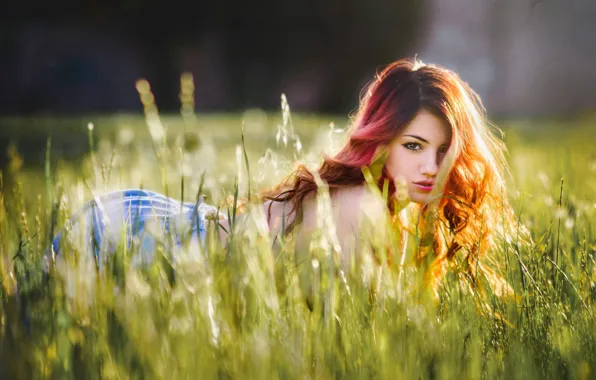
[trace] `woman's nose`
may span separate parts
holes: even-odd
[[[433,154],[428,154],[424,162],[423,163],[421,170],[423,175],[432,176],[433,176],[437,175],[438,171],[438,163],[437,156]]]

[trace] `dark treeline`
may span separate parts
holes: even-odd
[[[419,31],[424,23],[423,1],[359,0],[243,1],[235,0],[186,2],[180,3],[151,0],[124,0],[126,1],[46,2],[33,9],[25,1],[15,5],[0,27],[0,114],[64,114],[98,112],[139,111],[140,107],[134,84],[139,77],[150,80],[160,110],[174,111],[178,109],[179,77],[182,72],[192,72],[195,78],[197,110],[209,111],[238,110],[249,107],[278,109],[280,93],[286,93],[293,108],[322,112],[344,112],[356,106],[359,90],[380,65],[411,53]]]

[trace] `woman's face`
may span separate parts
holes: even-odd
[[[451,138],[451,130],[445,122],[427,111],[422,110],[391,144],[388,158],[386,164],[386,169],[393,179],[403,178],[407,185],[410,198],[413,202],[424,203],[433,187],[441,164],[450,144]]]

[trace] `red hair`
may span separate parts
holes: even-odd
[[[492,134],[479,98],[469,86],[452,71],[433,65],[426,65],[417,60],[403,59],[390,64],[365,88],[358,111],[349,130],[347,142],[339,152],[332,156],[325,156],[317,174],[328,186],[331,194],[341,188],[363,184],[365,180],[362,169],[370,166],[379,155],[421,111],[425,110],[445,121],[452,131],[452,142],[440,173],[442,186],[438,186],[440,195],[435,200],[420,208],[425,217],[421,227],[421,241],[432,241],[431,249],[421,248],[418,257],[419,263],[430,262],[427,279],[436,286],[446,267],[458,253],[463,255],[467,276],[473,283],[480,264],[479,258],[495,247],[495,234],[507,240],[516,226],[512,210],[507,200],[504,176],[506,170],[505,145]],[[287,233],[301,220],[302,203],[306,197],[316,193],[317,186],[312,172],[300,163],[294,172],[274,188],[260,194],[262,199],[289,203],[296,218],[286,228]],[[389,179],[389,197],[387,205],[390,212],[394,213],[392,198],[395,192],[394,181],[384,167],[376,180],[379,188]],[[486,276],[496,278],[488,268],[480,266]],[[504,286],[509,287],[501,281],[490,281]]]

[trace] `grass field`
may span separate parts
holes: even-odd
[[[0,120],[1,125],[20,126],[20,139],[43,138],[44,165],[22,165],[22,152],[11,150],[12,161],[2,170],[0,213],[0,379],[81,378],[364,378],[588,378],[596,377],[596,224],[596,139],[591,118],[562,121],[502,121],[511,166],[510,197],[521,221],[531,232],[534,244],[528,249],[520,249],[514,242],[495,253],[507,279],[516,292],[515,300],[487,297],[488,309],[479,307],[478,296],[463,291],[451,275],[446,278],[440,301],[429,301],[399,283],[395,273],[364,259],[362,265],[348,274],[337,270],[335,257],[326,244],[314,245],[311,264],[316,297],[313,311],[308,309],[297,284],[297,272],[290,244],[282,246],[282,254],[275,257],[256,217],[224,250],[211,238],[201,259],[188,258],[172,264],[165,253],[148,268],[130,268],[130,253],[121,249],[108,270],[100,273],[80,264],[86,260],[73,251],[65,266],[51,269],[46,279],[40,260],[54,229],[95,193],[139,186],[192,202],[200,189],[214,205],[235,193],[243,197],[274,183],[291,169],[296,158],[314,165],[321,151],[331,152],[339,146],[347,118],[264,113],[256,110],[239,115],[163,116],[160,123],[137,116],[24,119],[18,118]],[[88,153],[78,158],[60,158],[70,149]],[[378,294],[371,298],[372,283],[380,283]]]

